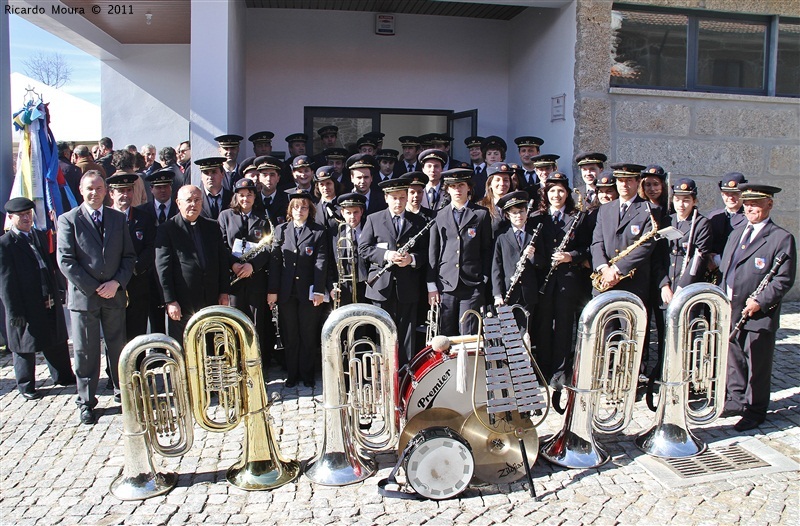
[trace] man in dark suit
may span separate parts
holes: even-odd
[[[540,154],[540,149],[544,142],[541,138],[533,136],[521,136],[514,139],[515,144],[517,145],[520,162],[523,173],[517,180],[517,190],[523,190],[528,192],[529,196],[534,198],[533,194],[538,192],[537,184],[538,180],[535,170],[533,158]],[[533,193],[530,189],[535,186]]]
[[[81,202],[79,187],[80,179],[82,175],[81,169],[71,163],[72,153],[68,143],[61,141],[57,141],[59,168],[62,172],[69,188],[73,196],[79,205]],[[64,191],[62,191],[62,204],[66,212],[71,207],[66,195]]]
[[[265,212],[272,225],[276,226],[286,221],[286,213],[288,206],[288,197],[286,193],[282,191],[278,191],[278,186],[280,179],[280,173],[283,163],[278,159],[272,156],[262,156],[256,158],[253,163],[257,168],[259,173],[258,178],[261,187],[260,194],[256,196],[256,200],[261,203],[261,207]]]
[[[172,198],[173,180],[174,174],[171,170],[163,169],[152,174],[146,178],[150,186],[153,201],[136,207],[138,215],[145,214],[149,216],[152,223],[157,227],[161,225],[178,213],[178,206]],[[148,273],[149,300],[148,307],[148,317],[151,333],[166,333],[165,310],[163,296],[154,264]]]
[[[576,189],[581,192],[584,206],[588,206],[594,201],[597,191],[596,182],[604,167],[604,164],[607,160],[606,155],[598,152],[581,152],[575,156],[575,162],[579,167],[583,183],[581,187]]]
[[[14,372],[18,390],[25,399],[34,400],[43,396],[35,387],[35,351],[43,352],[54,384],[63,385],[73,385],[77,382],[71,368],[65,319],[58,292],[55,261],[47,249],[48,245],[46,234],[33,229],[33,201],[23,197],[17,197],[8,201],[4,207],[12,228],[0,238],[0,298],[5,311],[5,322],[9,348],[13,353]]]
[[[399,152],[393,149],[381,149],[376,152],[375,158],[378,163],[379,167],[375,181],[376,185],[385,180],[392,179],[398,177],[394,170],[397,163]]]
[[[174,148],[168,146],[161,149],[159,153],[159,157],[161,161],[162,167],[145,175],[145,181],[149,175],[160,170],[169,170],[173,173],[172,199],[176,198],[178,189],[184,185],[191,183],[191,174],[186,174],[178,163],[178,155]]]
[[[224,187],[223,183],[225,176],[223,169],[224,157],[210,157],[197,160],[195,163],[199,168],[202,174],[201,178],[203,186],[202,195],[203,200],[201,217],[217,220],[221,211],[229,208],[233,195],[232,191]]]
[[[447,163],[448,157],[446,153],[440,150],[432,149],[428,149],[420,153],[419,158],[419,163],[422,167],[421,171],[428,177],[428,182],[423,193],[423,197],[422,206],[435,212],[444,207],[449,203],[449,197],[442,184],[442,174],[443,166]]]
[[[431,231],[428,257],[427,284],[429,304],[440,303],[441,333],[447,336],[477,334],[477,320],[472,316],[459,325],[462,315],[469,309],[477,310],[484,304],[485,292],[491,268],[493,242],[490,216],[487,209],[469,201],[469,195],[473,172],[470,168],[460,168],[441,173],[451,203],[438,211],[435,224]]]
[[[473,182],[473,201],[478,201],[484,197],[485,193],[485,187],[488,176],[486,171],[488,166],[484,159],[481,147],[481,142],[486,138],[479,136],[471,136],[464,139],[464,143],[468,149],[470,158],[469,167],[474,171]]]
[[[651,205],[637,194],[641,172],[645,166],[626,163],[611,164],[620,198],[600,207],[598,211],[596,224],[594,229],[591,250],[593,268],[602,274],[602,281],[615,290],[624,290],[634,293],[647,305],[650,286],[650,259],[656,244],[654,238],[644,241],[626,256],[620,259],[613,265],[609,264],[610,260],[635,243],[653,228],[659,228],[652,219],[661,213],[659,207]],[[633,276],[625,278],[634,270]]]
[[[427,247],[425,239],[420,239],[405,253],[398,250],[425,227],[426,221],[416,214],[406,211],[407,195],[410,177],[403,176],[379,183],[389,207],[368,217],[359,244],[359,254],[369,265],[369,276],[372,280],[380,269],[388,265],[393,265],[379,279],[367,287],[366,298],[388,312],[397,324],[399,342],[401,346],[400,365],[404,365],[410,361],[417,350],[414,345],[421,274],[425,268]]]
[[[108,137],[102,137],[98,143],[98,156],[96,160],[103,168],[106,177],[111,175],[117,170],[112,164],[112,159],[114,151],[113,146],[113,141]]]
[[[396,165],[395,170],[396,175],[399,176],[410,172],[421,171],[421,165],[418,160],[418,156],[420,152],[420,142],[417,136],[402,136],[398,139],[401,144],[402,150],[402,157]]]
[[[100,371],[100,336],[102,327],[115,395],[115,400],[119,401],[118,360],[126,341],[125,326],[126,288],[133,272],[136,256],[123,213],[102,206],[106,195],[106,184],[99,172],[89,171],[82,177],[80,188],[85,203],[58,217],[58,264],[68,283],[67,307],[70,309],[78,399],[81,423],[92,424],[96,421],[93,409],[97,403],[96,394]]]
[[[188,184],[179,191],[177,203],[180,213],[167,221],[157,230],[155,263],[160,285],[163,291],[168,319],[168,334],[178,341],[182,341],[184,329],[190,317],[202,308],[215,304],[228,305],[228,294],[230,286],[229,270],[234,262],[223,240],[219,224],[201,215],[203,201],[201,189]]]
[[[242,176],[239,170],[238,158],[240,151],[240,143],[245,138],[236,134],[226,134],[215,137],[214,140],[218,142],[220,156],[224,158],[222,167],[223,177],[221,184],[224,189],[231,192],[234,184]],[[190,184],[190,181],[185,182]]]
[[[325,158],[325,162],[317,166],[329,165],[333,168],[334,178],[340,185],[340,193],[348,193],[352,191],[352,185],[348,171],[345,166],[346,159],[349,157],[349,152],[343,148],[331,148],[323,151],[321,155]]]
[[[272,140],[274,137],[274,133],[270,131],[261,131],[250,135],[247,139],[252,143],[253,153],[254,157],[269,156],[272,152]]]
[[[366,199],[366,204],[365,215],[368,216],[373,213],[377,212],[386,208],[387,206],[382,192],[373,187],[373,171],[378,169],[376,160],[372,155],[360,153],[349,157],[346,164],[350,174],[351,181],[353,188],[353,192],[363,195]]]
[[[732,327],[736,326],[741,316],[747,316],[747,321],[730,344],[728,352],[728,374],[724,416],[741,415],[741,419],[733,428],[740,432],[756,428],[765,420],[770,398],[770,385],[775,344],[775,334],[779,326],[782,299],[794,284],[796,270],[796,242],[794,236],[770,220],[774,197],[781,189],[773,186],[745,183],[739,185],[747,221],[732,232],[724,249],[720,268],[723,274],[722,285],[731,301]],[[760,284],[770,272],[778,257],[782,253],[789,257],[777,268],[776,273],[763,289],[755,294]]]
[[[469,163],[465,163],[459,160],[455,159],[450,155],[451,149],[451,144],[454,138],[444,133],[435,133],[431,135],[431,146],[444,152],[448,158],[443,167],[443,171],[447,171],[451,169],[469,167]]]
[[[107,181],[113,209],[125,214],[128,228],[136,255],[136,262],[127,288],[128,296],[128,304],[126,310],[126,339],[129,341],[135,337],[147,333],[147,326],[149,310],[151,304],[149,279],[154,266],[154,247],[156,232],[156,223],[151,214],[130,206],[136,179],[136,174],[119,174],[108,178]],[[148,202],[139,206],[149,206]]]
[[[722,254],[729,236],[734,230],[747,221],[744,212],[739,185],[747,182],[743,174],[736,172],[732,172],[725,175],[719,183],[721,196],[724,204],[723,208],[713,211],[707,216],[712,230],[712,247],[709,260],[709,269],[712,274],[712,279],[716,283],[720,283],[721,275],[719,269]]]

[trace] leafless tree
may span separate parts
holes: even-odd
[[[59,53],[53,53],[47,54],[39,52],[22,62],[25,66],[27,75],[51,87],[59,88],[66,84],[70,80],[72,72],[72,68],[68,65],[63,55]]]

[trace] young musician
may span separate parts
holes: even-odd
[[[360,239],[363,234],[364,214],[366,207],[366,197],[356,193],[347,193],[336,198],[335,204],[339,209],[343,222],[335,228],[329,229],[331,240],[331,254],[328,273],[330,282],[329,287],[333,300],[341,305],[347,305],[353,302],[353,279],[344,279],[339,272],[340,265],[346,277],[355,274],[356,288],[356,302],[365,302],[367,267],[365,260],[358,254],[358,246]],[[348,243],[343,237],[349,239]]]

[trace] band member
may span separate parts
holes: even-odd
[[[225,134],[214,138],[218,143],[220,156],[224,159],[221,168],[223,175],[221,186],[230,193],[234,183],[241,177],[239,170],[238,158],[240,151],[240,143],[245,138],[236,134]],[[189,179],[184,182],[189,182]]]
[[[401,144],[402,150],[402,159],[397,163],[395,172],[398,176],[410,172],[421,171],[423,165],[417,160],[421,150],[419,138],[414,136],[402,136],[398,139]]]
[[[511,226],[498,236],[495,243],[492,267],[492,290],[494,306],[506,304],[506,295],[510,305],[522,305],[531,315],[539,299],[537,274],[534,268],[535,245],[531,242],[536,221],[528,219],[527,208],[529,197],[525,191],[516,191],[503,196],[498,202]],[[523,256],[528,260],[510,294],[511,280],[517,272],[517,265]],[[532,342],[534,326],[531,320],[517,318],[522,330],[527,330]]]
[[[444,184],[451,200],[450,204],[437,213],[435,226],[431,229],[427,278],[428,304],[441,303],[440,318],[442,335],[477,334],[477,320],[472,315],[462,324],[458,321],[468,309],[478,310],[484,303],[485,286],[488,282],[492,256],[492,241],[491,220],[487,209],[469,201],[473,170],[460,168],[442,173]]]
[[[125,325],[126,287],[133,272],[136,256],[123,213],[102,206],[106,195],[106,184],[99,172],[90,171],[82,176],[80,188],[85,203],[58,217],[58,265],[68,282],[67,306],[71,313],[71,333],[73,340],[75,374],[77,378],[77,404],[80,409],[80,421],[85,424],[95,424],[93,409],[97,403],[96,394],[100,371],[101,328],[106,343],[107,357],[111,367],[111,376],[114,387],[115,399],[119,400],[118,360],[125,342]]]
[[[530,189],[536,186],[538,182],[533,161],[533,157],[540,155],[540,149],[544,142],[541,138],[533,136],[522,136],[516,138],[514,141],[517,146],[523,172],[521,177],[516,180],[516,188],[527,191],[531,196]]]
[[[377,161],[371,154],[360,153],[352,156],[347,160],[346,164],[349,171],[352,185],[352,191],[366,197],[366,204],[365,215],[369,215],[386,208],[386,203],[382,192],[377,189],[373,189],[373,180],[372,171],[377,169]]]
[[[201,189],[189,184],[179,189],[177,203],[180,213],[158,227],[156,238],[156,270],[163,293],[168,319],[168,335],[182,342],[184,329],[190,317],[202,308],[212,305],[229,305],[230,280],[228,271],[231,267],[232,258],[223,240],[218,223],[201,215],[203,200]]]
[[[729,237],[722,256],[723,287],[731,299],[732,315],[732,327],[737,325],[741,315],[748,319],[729,346],[727,388],[724,416],[742,415],[733,429],[741,432],[756,428],[765,420],[770,398],[770,387],[776,332],[779,326],[782,299],[794,284],[796,269],[796,244],[794,236],[774,223],[770,218],[774,196],[782,189],[772,186],[747,183],[739,185],[747,222],[736,228]],[[773,278],[759,291],[760,285],[773,266],[777,256],[784,252],[789,258],[781,264]]]
[[[721,282],[721,274],[719,267],[723,250],[732,231],[747,221],[744,212],[739,185],[747,182],[743,174],[736,172],[732,172],[725,175],[719,183],[720,191],[724,207],[708,214],[713,236],[713,244],[709,260],[709,269],[711,273],[708,280],[717,284]]]
[[[132,208],[131,204],[136,178],[135,174],[118,174],[106,179],[112,203],[112,209],[124,213],[136,256],[136,260],[130,280],[127,287],[128,302],[125,314],[126,322],[126,337],[128,341],[137,336],[147,334],[147,328],[149,309],[151,303],[150,292],[150,277],[154,268],[156,225],[151,215],[138,208]],[[139,206],[153,206],[148,204]]]
[[[71,368],[67,339],[66,324],[58,290],[55,260],[47,249],[48,241],[45,234],[34,229],[33,210],[35,206],[34,202],[24,197],[18,197],[8,201],[4,207],[12,228],[0,238],[0,299],[5,312],[5,322],[8,345],[13,354],[14,373],[18,391],[27,401],[41,398],[42,392],[36,390],[35,377],[36,351],[43,352],[53,383],[59,385],[74,385],[76,380]]]
[[[288,198],[285,192],[278,191],[278,186],[280,179],[280,172],[282,168],[282,164],[280,160],[271,156],[264,156],[255,158],[254,163],[258,170],[258,178],[260,185],[260,193],[256,197],[256,201],[262,204],[258,207],[263,209],[267,218],[275,225],[285,222],[285,214],[288,204]]]
[[[314,194],[317,198],[315,222],[323,226],[325,229],[334,234],[337,228],[338,222],[341,218],[340,213],[337,208],[337,197],[340,193],[340,187],[334,176],[334,170],[332,166],[323,166],[317,169],[314,178]],[[364,200],[366,203],[366,196]]]
[[[422,205],[425,188],[429,180],[426,174],[416,171],[406,173],[408,184],[408,201],[406,207],[407,211],[420,215],[427,221],[434,219],[436,214],[430,209]]]
[[[591,204],[587,204],[584,200],[584,206],[586,213],[583,220],[584,228],[593,233],[597,222],[597,217],[598,211],[601,205],[609,203],[620,197],[616,188],[616,180],[611,170],[607,169],[600,173],[596,181],[596,197]],[[593,290],[591,280],[592,267],[591,260],[587,259],[584,263],[581,270],[582,276],[580,280],[582,292],[582,298],[578,307],[579,314],[591,298]]]
[[[483,199],[479,200],[478,204],[486,208],[490,213],[493,235],[495,238],[506,224],[507,226],[507,218],[504,213],[499,204],[499,200],[509,193],[512,187],[513,170],[510,164],[502,162],[497,162],[490,165],[487,171],[488,176],[485,185],[485,190]]]
[[[605,163],[607,160],[607,156],[601,153],[595,152],[581,152],[575,156],[575,163],[578,165],[584,185],[578,189],[582,192],[583,198],[587,206],[591,205],[595,199],[597,191],[596,184],[597,179],[602,171]]]
[[[274,137],[274,133],[270,131],[260,131],[249,136],[248,139],[252,144],[253,152],[253,157],[269,156],[272,152],[272,140]]]
[[[360,194],[348,193],[336,198],[335,206],[337,206],[343,222],[330,229],[331,243],[332,248],[329,266],[330,286],[332,298],[343,306],[353,302],[353,280],[356,284],[355,299],[359,302],[365,302],[366,294],[367,263],[359,253],[358,245],[363,233],[363,227],[365,219],[366,198]],[[354,279],[347,279],[350,275]],[[340,267],[344,273],[339,272]]]
[[[314,387],[315,350],[319,349],[320,319],[326,286],[326,277],[328,266],[328,241],[323,227],[310,220],[317,212],[309,194],[303,192],[290,195],[287,216],[292,220],[277,227],[270,264],[268,286],[268,302],[271,307],[277,304],[280,310],[280,331],[284,345],[287,376],[285,387],[295,387],[300,379],[306,387]]]
[[[442,169],[448,160],[448,156],[442,150],[428,149],[419,154],[419,163],[422,167],[422,171],[429,179],[424,191],[422,206],[427,208],[436,212],[447,204],[448,198],[442,186]]]
[[[376,281],[367,287],[366,297],[389,313],[396,322],[401,349],[400,364],[404,365],[413,358],[416,350],[414,344],[421,273],[425,267],[427,243],[423,237],[415,241],[414,246],[405,251],[399,251],[408,241],[422,230],[426,223],[424,218],[406,210],[409,183],[414,179],[413,172],[396,179],[385,181],[380,184],[389,208],[367,217],[359,245],[359,254],[369,265],[369,277],[373,278],[382,268],[391,265]]]
[[[640,177],[644,166],[627,163],[616,163],[611,165],[616,181],[619,198],[599,208],[591,247],[592,263],[596,271],[602,274],[601,283],[616,290],[624,290],[637,294],[647,306],[650,283],[650,261],[655,245],[653,238],[643,241],[638,240],[657,226],[652,223],[651,217],[658,217],[661,211],[637,195]],[[620,258],[613,264],[609,264],[610,260],[635,244],[638,244],[625,256]],[[636,271],[630,276],[632,270]]]
[[[582,225],[583,215],[579,213],[572,197],[567,176],[561,172],[552,172],[545,182],[545,199],[540,205],[538,216],[543,228],[537,240],[537,270],[540,285],[545,287],[536,308],[535,319],[537,337],[535,341],[537,361],[546,377],[550,378],[551,385],[561,386],[570,372],[573,357],[572,336],[577,309],[581,302],[583,293],[581,268],[584,261],[588,259],[592,232]],[[568,234],[566,243],[562,248],[562,243]]]
[[[531,159],[536,177],[535,185],[526,189],[531,196],[534,202],[534,208],[537,209],[542,201],[547,201],[543,194],[546,181],[550,174],[558,170],[557,160],[561,157],[554,154],[541,154],[533,157]]]
[[[484,158],[487,165],[505,161],[507,149],[507,143],[500,137],[492,135],[485,138],[481,144],[481,150]]]
[[[255,210],[256,186],[250,178],[242,178],[235,184],[233,201],[230,208],[222,212],[218,220],[223,239],[236,262],[231,265],[232,280],[236,280],[230,287],[230,305],[244,312],[255,324],[262,350],[262,368],[267,369],[275,343],[275,335],[271,317],[268,313],[266,297],[267,291],[267,270],[270,258],[272,230],[263,213]]]
[[[287,189],[286,194],[292,194],[300,192],[311,195],[313,192],[313,184],[314,172],[312,163],[309,157],[305,155],[298,155],[291,161],[291,173],[293,178],[294,186]],[[316,203],[316,198],[312,196],[312,201]]]
[[[345,166],[346,159],[350,156],[348,151],[343,148],[331,148],[323,151],[322,154],[326,160],[323,164],[333,167],[333,177],[340,187],[340,193],[348,193],[352,191],[352,184],[350,181],[349,173]]]
[[[394,170],[399,153],[397,150],[391,149],[381,149],[377,151],[375,158],[379,165],[378,173],[376,179],[376,183],[379,183],[385,180],[395,178],[398,176]]]
[[[485,137],[479,136],[470,136],[463,140],[468,150],[470,159],[469,166],[474,172],[473,181],[473,186],[476,190],[472,200],[479,201],[484,197],[487,174],[486,173],[488,166],[484,159],[481,148],[481,144]]]
[[[224,181],[227,172],[223,170],[224,157],[210,157],[196,160],[195,163],[200,169],[203,188],[202,195],[203,200],[201,213],[201,217],[217,220],[221,211],[229,207],[232,197],[232,193],[230,187],[224,187]]]

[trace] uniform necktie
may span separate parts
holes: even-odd
[[[166,206],[164,203],[160,203],[162,204],[159,204],[159,208],[160,212],[159,211],[158,221],[159,225],[164,223],[166,220],[166,211],[165,213]]]
[[[435,208],[436,198],[436,192],[435,188],[429,188],[427,192],[429,208],[433,209]]]
[[[479,165],[475,167],[475,173],[478,177],[479,176],[481,175],[483,170],[481,166]]]
[[[515,234],[519,247],[521,248],[523,247],[524,239],[524,234],[522,230],[518,230]]]
[[[218,201],[219,195],[215,195],[217,196],[210,196],[211,202],[211,211],[212,217],[216,219],[218,217],[219,213],[219,206]]]
[[[464,210],[463,208],[461,209],[453,208],[453,215],[455,222],[457,226],[460,226],[463,215]]]
[[[561,219],[561,213],[560,211],[556,211],[553,216],[553,221],[555,225],[560,225]]]
[[[533,172],[527,171],[526,170],[524,174],[527,183],[530,184],[532,183],[532,178]]]
[[[299,243],[299,241],[302,231],[303,227],[301,226],[295,226],[294,229],[295,233],[295,237],[296,243]]]
[[[401,216],[397,215],[398,216],[393,216],[393,220],[395,231],[397,236],[399,236],[401,231],[402,225],[402,220]]]
[[[629,205],[627,203],[623,203],[620,208],[620,214],[619,216],[620,220],[623,218],[626,212]]]
[[[411,164],[407,164],[407,171],[409,172],[413,172],[414,170],[414,166]]]
[[[103,227],[100,215],[100,213],[97,209],[92,212],[92,218],[94,225],[101,237],[103,236]]]
[[[726,278],[726,282],[727,286],[733,289],[734,285],[736,267],[750,243],[754,225],[748,224],[744,231],[743,236],[732,257]]]

